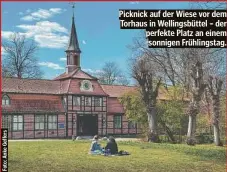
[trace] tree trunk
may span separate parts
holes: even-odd
[[[186,141],[188,145],[195,145],[196,143],[195,135],[196,133],[196,118],[199,112],[199,101],[196,101],[194,98],[190,104],[189,108],[189,112],[188,113],[189,117],[188,128],[187,139]]]
[[[169,139],[170,137],[171,142],[174,143],[176,142],[174,136],[172,132],[168,126],[167,127],[164,121],[163,123],[162,119],[160,122],[163,128],[165,128],[165,130],[168,136]]]
[[[196,139],[195,140],[196,126],[196,116],[198,115],[194,114],[190,114],[189,117],[188,129],[187,138],[187,144],[190,145],[195,145]]]
[[[191,71],[192,87],[192,100],[189,107],[189,113],[188,111],[189,119],[188,130],[187,137],[187,141],[186,141],[188,145],[195,145],[196,143],[195,135],[196,131],[196,118],[199,113],[200,107],[199,102],[200,104],[201,98],[206,87],[206,84],[203,83],[203,72],[202,63],[199,61],[197,61],[192,67],[190,73]]]
[[[157,112],[155,107],[153,107],[149,109],[147,114],[148,118],[149,130],[148,137],[148,141],[151,142],[159,142],[159,139],[157,129],[157,119],[156,114],[157,116]]]
[[[214,97],[213,98],[213,118],[214,134],[214,142],[216,146],[223,146],[223,145],[220,138],[219,120],[220,105],[219,98],[218,96]]]
[[[223,146],[223,145],[220,138],[220,132],[219,125],[214,125],[214,142],[216,146]]]

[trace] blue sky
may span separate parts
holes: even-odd
[[[81,67],[86,71],[95,72],[101,69],[105,62],[113,61],[117,63],[122,70],[126,73],[128,73],[128,64],[127,62],[131,55],[131,51],[126,47],[132,43],[133,37],[137,35],[140,30],[121,30],[118,17],[118,9],[185,9],[190,7],[189,2],[104,2],[77,2],[75,8],[75,20],[78,37],[82,53],[81,56]],[[26,36],[32,38],[40,46],[36,56],[39,58],[39,64],[44,72],[44,78],[51,79],[65,71],[65,49],[68,41],[68,37],[71,25],[72,10],[70,5],[66,2],[2,2],[2,40],[7,39],[12,32],[16,32],[25,33]]]

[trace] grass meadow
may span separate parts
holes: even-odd
[[[12,172],[226,172],[226,151],[225,147],[217,147],[213,145],[202,145],[190,146],[183,144],[168,144],[160,143],[162,144],[135,142],[118,142],[119,150],[126,150],[132,154],[128,156],[121,156],[107,157],[99,155],[89,155],[88,152],[90,145],[90,141],[84,141],[55,140],[51,141],[9,141],[9,171]],[[100,142],[103,146],[107,143],[104,142]]]

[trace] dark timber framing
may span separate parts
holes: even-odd
[[[90,95],[92,96],[86,95],[71,94],[66,96],[67,98],[67,112],[83,111],[86,112],[106,112],[107,110],[107,98],[106,96],[102,96]],[[74,99],[75,97],[79,97],[79,105],[75,105],[74,103]],[[96,106],[95,103],[96,105],[95,101],[98,99],[102,100],[101,101],[101,106]],[[90,102],[88,106],[86,103],[86,98],[89,98],[90,100]],[[85,109],[87,108],[90,108],[90,110]],[[101,110],[96,109],[98,108],[101,108]],[[68,98],[71,97],[71,100]],[[77,109],[78,108],[80,109]]]
[[[65,115],[62,113],[47,113],[41,112],[43,113],[37,113],[37,112],[32,114],[30,113],[4,113],[6,112],[2,113],[2,117],[3,119],[7,119],[6,121],[2,120],[2,122],[7,122],[6,126],[9,128],[9,132],[10,134],[9,139],[34,139],[38,138],[42,139],[46,138],[66,138],[66,134],[65,136],[59,136],[59,131],[62,130],[60,131],[66,130],[66,127],[63,128],[65,129],[59,129],[59,125],[58,127],[59,121],[59,115]],[[37,119],[36,121],[36,116],[42,116],[43,122],[43,129],[36,129],[36,125]],[[49,129],[49,116],[56,116],[56,121],[51,121],[54,127],[56,126],[56,128]],[[16,116],[18,118],[20,115],[22,118],[22,122],[14,122],[14,116]],[[52,134],[56,134],[55,136],[49,137],[49,132],[52,132]],[[14,130],[13,126],[17,123],[17,130]],[[22,124],[22,127],[19,131],[18,129],[19,125],[18,124]],[[19,134],[20,132],[21,137],[19,138],[15,135]],[[29,122],[27,119],[25,122],[26,116],[29,116]],[[35,135],[43,133],[40,137],[38,137]],[[27,132],[31,134],[30,136],[29,136],[25,133]]]
[[[65,112],[17,112],[11,113],[2,111],[3,117],[8,115],[8,120],[11,122],[9,127],[10,127],[11,139],[16,139],[18,133],[21,132],[23,139],[38,138],[69,138],[69,121],[71,126],[71,131],[70,136],[79,133],[75,133],[74,129],[78,130],[77,129],[77,125],[73,124],[79,119],[73,119],[79,114],[86,114],[97,115],[98,121],[98,133],[103,136],[106,135],[113,135],[138,134],[137,123],[135,127],[135,132],[131,132],[130,128],[125,125],[129,121],[123,121],[123,114],[107,114],[107,102],[108,100],[106,96],[93,96],[73,94],[69,95],[62,95],[65,106]],[[23,123],[21,131],[14,131],[13,124],[13,115],[19,116],[18,115],[22,116]],[[36,115],[44,115],[44,129],[39,131],[35,128],[36,124]],[[56,115],[56,120],[57,124],[51,125],[57,128],[55,129],[49,129],[49,116],[53,116],[51,115]],[[121,124],[120,128],[116,128],[114,122],[114,116],[120,116]],[[59,115],[64,115],[64,128],[59,127],[59,119],[60,121]],[[75,107],[75,96],[79,96],[79,106]],[[29,122],[26,117],[27,114],[34,120],[31,122]],[[89,97],[91,103],[86,104],[85,98]],[[25,132],[31,132],[32,130],[32,134],[28,136]],[[109,120],[108,116],[113,116],[113,120]],[[109,123],[113,123],[113,127],[109,127]],[[70,115],[72,121],[68,120]],[[63,137],[62,130],[64,130],[64,135]],[[110,133],[108,129],[112,130]],[[61,135],[59,132],[61,129]]]

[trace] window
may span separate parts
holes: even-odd
[[[95,97],[94,100],[94,104],[97,108],[98,107],[102,106],[102,98],[98,97]]]
[[[11,122],[10,118],[11,116],[6,115],[2,115],[2,128],[8,129],[10,132],[11,128]]]
[[[10,100],[9,96],[5,95],[3,95],[2,100],[2,105],[10,105]]]
[[[13,129],[14,131],[23,130],[23,116],[21,115],[14,115],[13,118]]]
[[[66,109],[67,103],[67,99],[64,95],[64,97],[62,97],[62,104],[64,108],[65,109]]]
[[[91,106],[91,97],[85,97],[85,106]]]
[[[57,115],[49,115],[48,118],[48,129],[57,129]]]
[[[136,127],[136,123],[133,121],[129,121],[128,124],[128,128],[131,129],[135,129]]]
[[[120,115],[116,115],[115,117],[114,115],[114,127],[117,128],[121,128],[122,124],[121,125],[122,120],[121,122],[121,116]]]
[[[76,106],[80,106],[80,97],[76,96],[74,96],[73,99],[73,105]]]
[[[38,130],[44,130],[44,115],[36,115],[35,118],[35,129]]]
[[[70,94],[68,97],[68,106],[72,106],[72,96]]]

